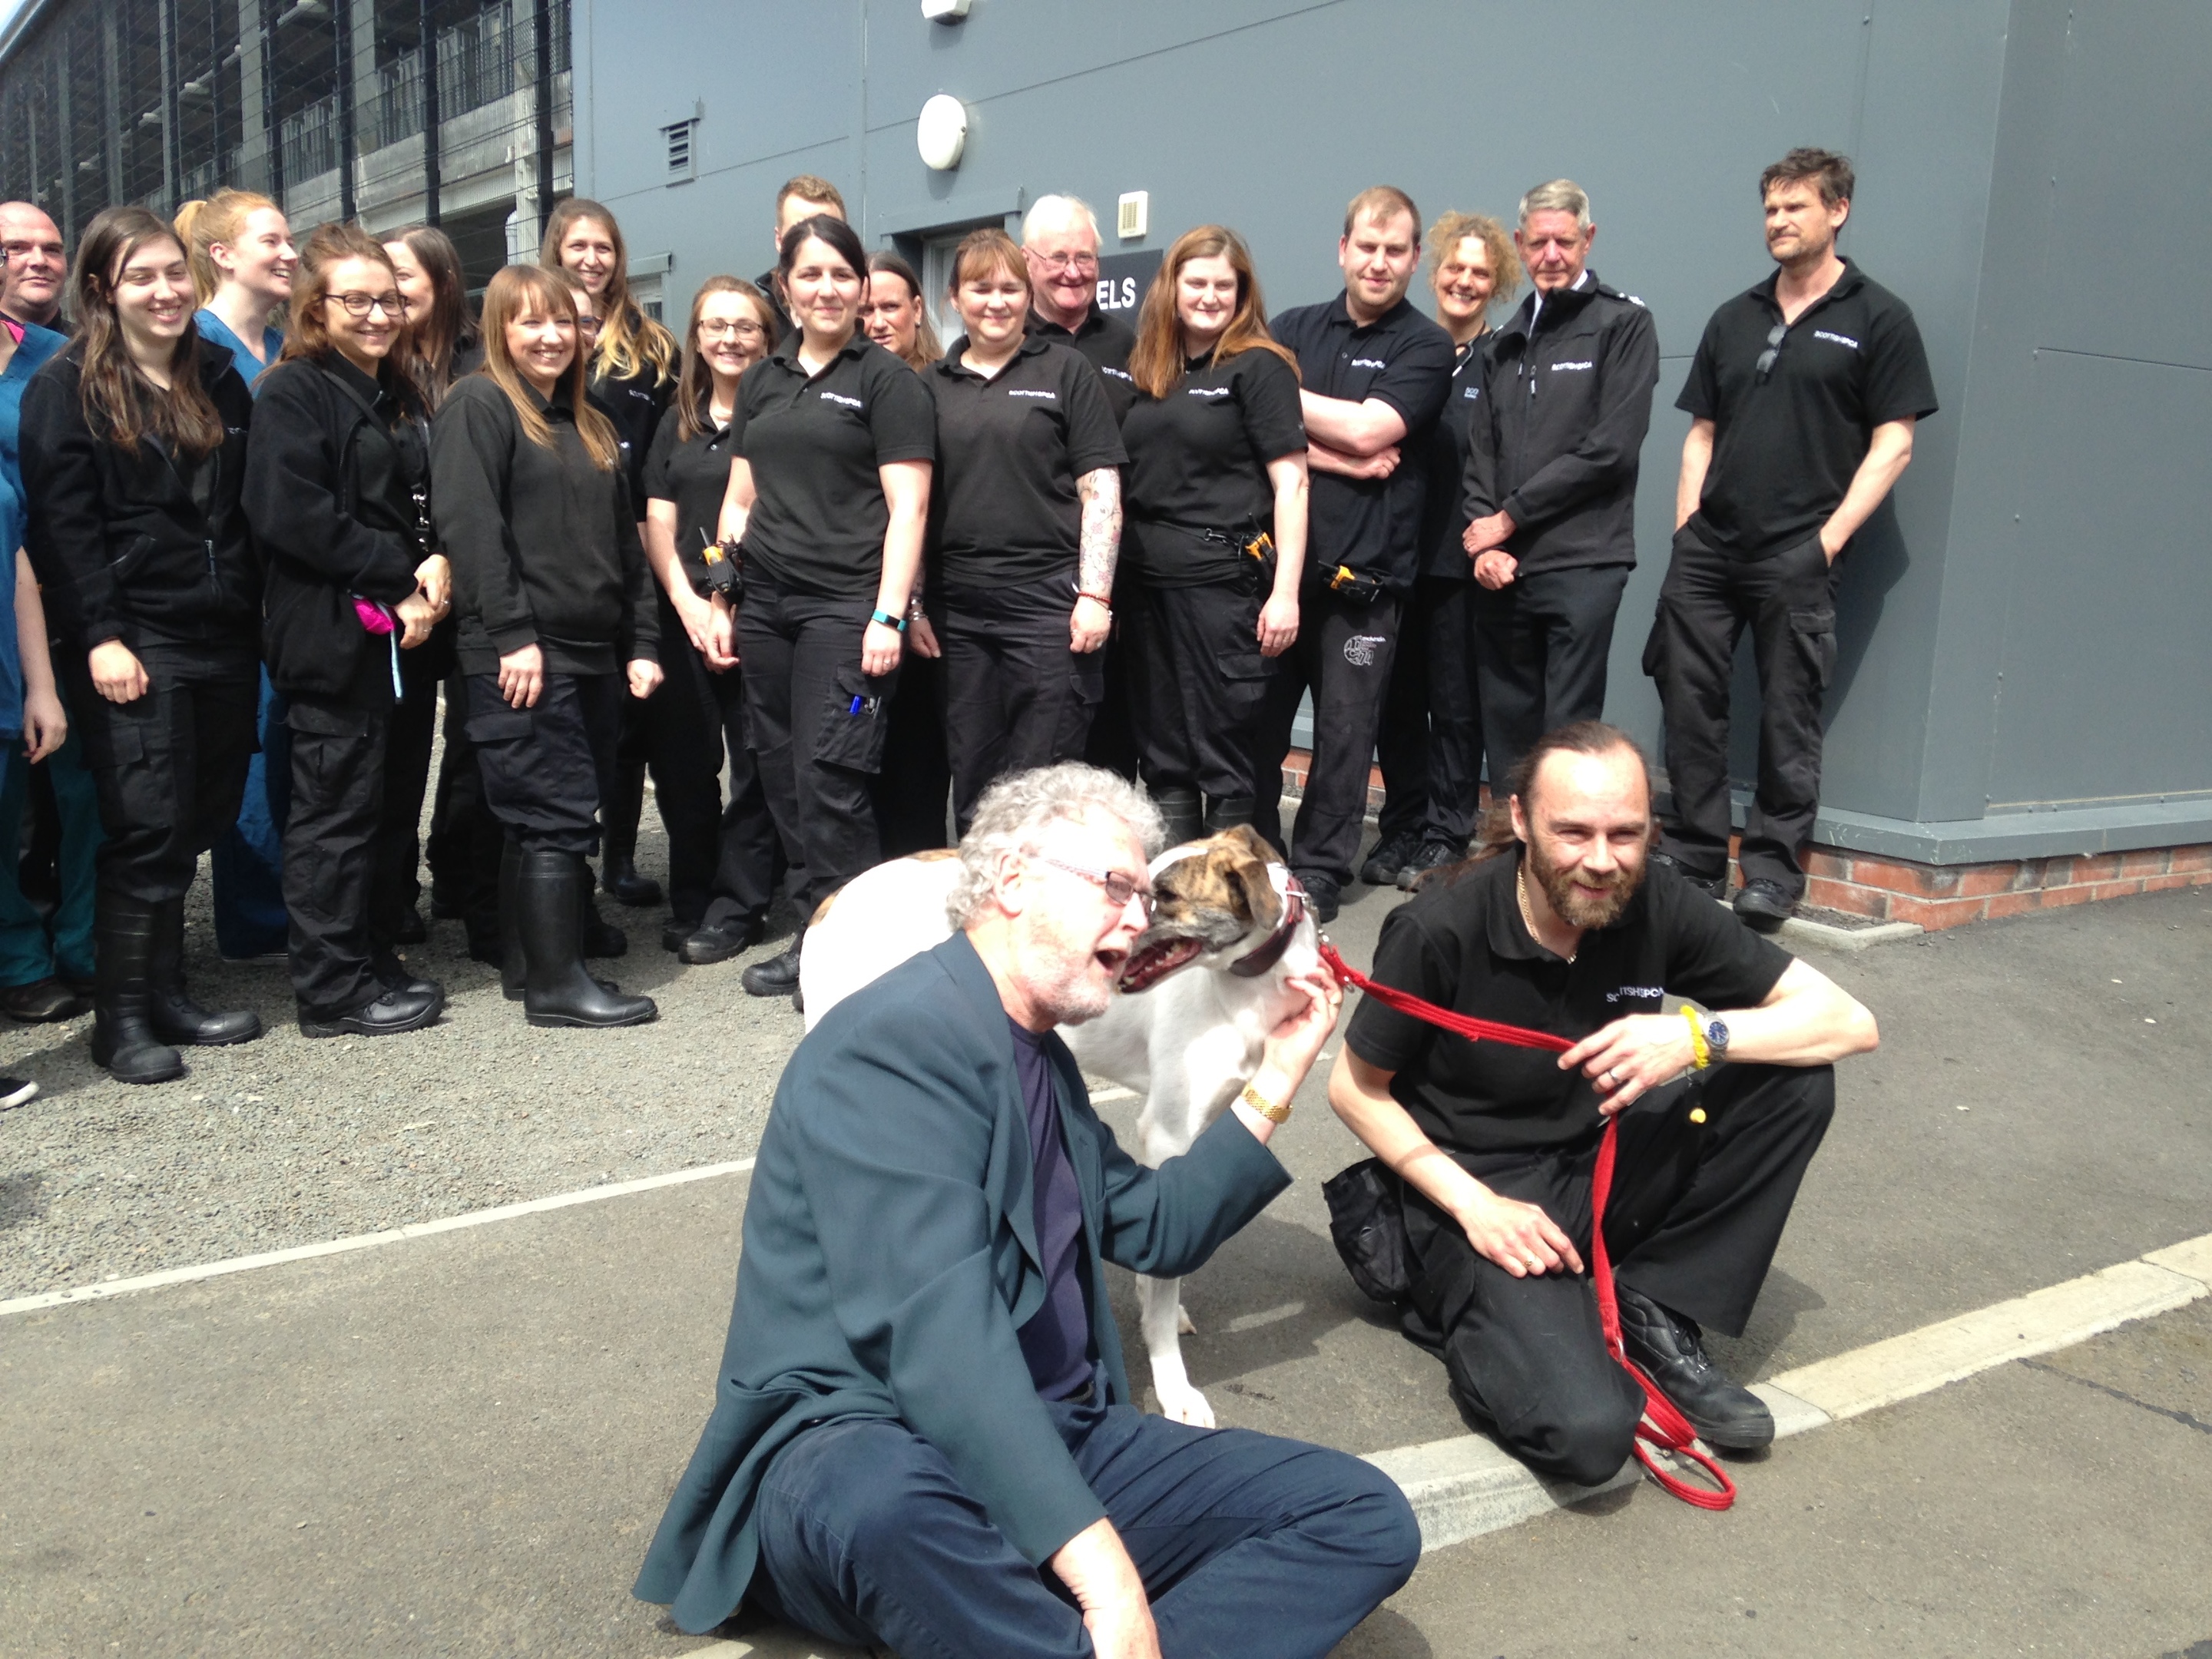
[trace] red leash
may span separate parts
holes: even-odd
[[[1644,1468],[1664,1490],[1682,1501],[1710,1511],[1729,1509],[1737,1492],[1734,1483],[1710,1454],[1696,1444],[1695,1430],[1644,1372],[1626,1356],[1612,1269],[1603,1233],[1603,1219],[1615,1165],[1617,1117],[1608,1118],[1600,1142],[1592,1179],[1591,1276],[1605,1340],[1611,1355],[1638,1381],[1647,1402],[1634,1450]],[[1318,945],[1321,959],[1341,984],[1352,985],[1391,1009],[1473,1041],[1488,1040],[1514,1046],[1564,1053],[1575,1044],[1552,1034],[1486,1020],[1443,1009],[1401,989],[1379,983],[1350,967],[1330,941],[1322,939]],[[1715,1483],[1717,1490],[1697,1485],[1662,1466],[1650,1448],[1656,1448],[1697,1463]]]

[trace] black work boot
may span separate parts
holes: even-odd
[[[223,1046],[253,1040],[263,1033],[258,1015],[250,1009],[210,1012],[193,1002],[185,990],[183,969],[184,900],[179,896],[154,906],[155,928],[149,976],[150,1022],[156,1035],[167,1043],[194,1046]]]
[[[1170,787],[1148,792],[1163,822],[1163,848],[1170,848],[1199,839],[1204,834],[1200,795],[1195,788]]]
[[[642,809],[645,767],[641,764],[618,766],[614,789],[602,812],[602,852],[600,884],[608,895],[624,905],[640,908],[659,905],[665,896],[660,884],[640,875],[635,868],[635,854]]]
[[[158,921],[154,905],[102,890],[96,893],[94,1026],[91,1040],[91,1057],[121,1083],[151,1084],[171,1080],[184,1074],[185,1065],[176,1048],[161,1041],[149,1018],[150,968]]]
[[[1255,798],[1249,796],[1210,798],[1206,804],[1202,825],[1205,833],[1210,835],[1240,825],[1249,825],[1254,822]]]
[[[792,996],[798,990],[805,930],[800,930],[780,954],[747,965],[741,972],[740,983],[747,994],[757,997]]]
[[[1418,832],[1396,832],[1380,840],[1359,871],[1359,880],[1367,886],[1383,887],[1396,884],[1403,870],[1419,854],[1421,839]]]
[[[1700,1438],[1717,1448],[1744,1451],[1770,1445],[1774,1437],[1774,1419],[1763,1401],[1723,1374],[1702,1348],[1700,1327],[1616,1279],[1615,1289],[1626,1352],[1687,1419]]]
[[[589,880],[588,866],[582,855],[542,848],[524,852],[516,880],[516,909],[526,961],[525,1006],[527,1022],[533,1026],[613,1027],[643,1024],[657,1018],[657,1006],[649,997],[619,995],[586,970],[579,938],[584,893]]]

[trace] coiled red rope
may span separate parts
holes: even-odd
[[[1592,1179],[1591,1276],[1605,1342],[1612,1356],[1637,1379],[1647,1401],[1634,1449],[1640,1463],[1662,1488],[1681,1501],[1707,1510],[1727,1510],[1735,1500],[1736,1486],[1710,1454],[1696,1443],[1695,1431],[1675,1406],[1625,1352],[1613,1273],[1603,1231],[1604,1215],[1614,1170],[1618,1119],[1608,1118],[1599,1145]],[[1352,968],[1325,938],[1318,943],[1320,958],[1341,984],[1353,987],[1393,1010],[1468,1039],[1563,1053],[1575,1043],[1556,1035],[1458,1013],[1376,981]],[[1653,1448],[1697,1464],[1714,1483],[1713,1488],[1700,1486],[1661,1464]]]

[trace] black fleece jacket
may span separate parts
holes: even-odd
[[[82,346],[74,344],[43,366],[25,390],[21,417],[21,461],[28,508],[25,545],[42,587],[53,635],[81,652],[114,639],[137,652],[153,645],[252,655],[257,653],[262,574],[240,500],[252,398],[226,353],[201,347],[198,372],[225,428],[222,446],[199,463],[172,455],[151,436],[126,451],[87,424],[81,401]]]
[[[1524,575],[1553,569],[1634,564],[1633,512],[1641,447],[1647,432],[1660,356],[1655,323],[1642,302],[1607,287],[1588,268],[1577,289],[1531,295],[1485,343],[1484,383],[1469,430],[1470,449],[1462,490],[1462,522],[1506,510],[1517,527],[1505,544]]]
[[[621,465],[605,471],[595,466],[575,425],[565,382],[550,402],[525,386],[552,429],[550,448],[531,442],[507,393],[482,372],[456,382],[433,424],[432,507],[436,539],[453,564],[460,664],[465,673],[496,673],[499,657],[534,643],[541,647],[548,672],[577,674],[617,673],[629,659],[658,660],[658,605]]]
[[[389,652],[388,636],[368,635],[351,603],[356,596],[393,605],[416,591],[416,569],[425,556],[417,527],[415,489],[428,483],[428,453],[422,433],[379,383],[333,352],[324,361],[281,362],[262,377],[246,459],[243,505],[266,563],[264,654],[273,684],[291,696],[341,698],[359,683],[364,651]]]

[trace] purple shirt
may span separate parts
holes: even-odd
[[[1079,1193],[1063,1139],[1044,1037],[1030,1032],[1010,1019],[1018,1076],[1021,1085],[1032,1154],[1034,1225],[1047,1282],[1047,1296],[1042,1306],[1018,1332],[1018,1339],[1038,1394],[1047,1400],[1060,1400],[1081,1393],[1092,1379],[1090,1321],[1079,1272],[1082,1222]]]

